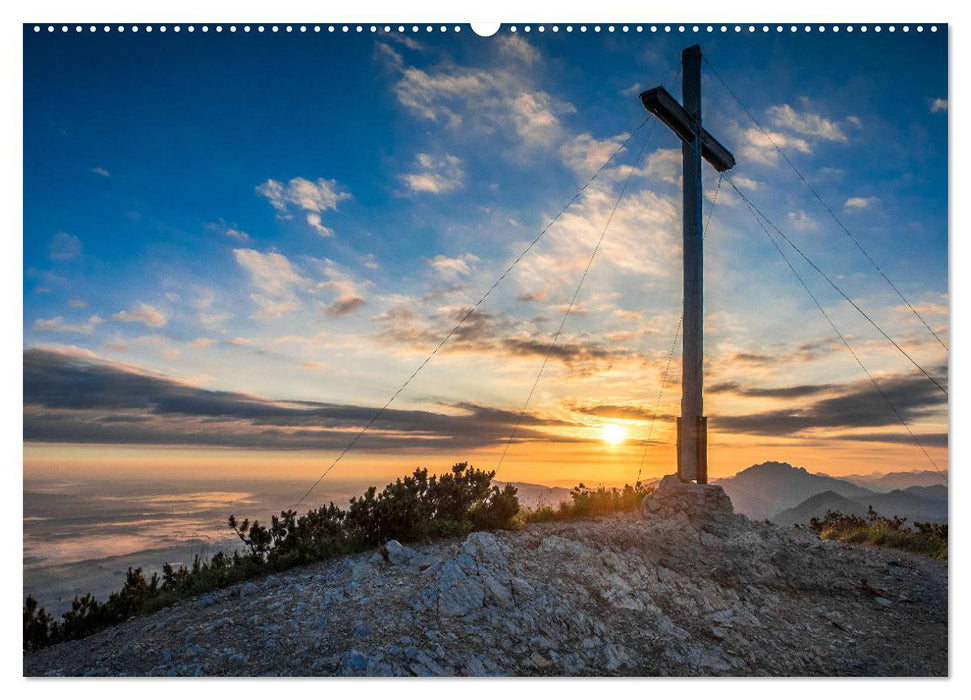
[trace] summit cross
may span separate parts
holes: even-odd
[[[707,419],[703,410],[703,282],[702,159],[706,160],[720,173],[735,166],[735,157],[702,126],[701,91],[701,49],[696,45],[682,51],[682,106],[661,86],[641,93],[640,98],[645,108],[668,126],[682,141],[683,177],[683,342],[681,415],[677,423],[678,476],[683,480],[707,484]]]

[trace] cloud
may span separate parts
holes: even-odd
[[[855,116],[849,116],[842,122],[825,117],[810,108],[809,101],[804,99],[806,109],[799,111],[788,104],[776,105],[766,109],[768,127],[741,128],[736,124],[734,128],[742,144],[739,150],[743,161],[751,161],[767,165],[776,165],[781,159],[776,147],[784,151],[811,154],[815,144],[821,142],[844,143],[848,141],[846,125],[859,129],[862,120]]]
[[[75,298],[68,301],[68,306],[71,308],[87,308],[88,306],[87,302]]]
[[[949,103],[947,99],[941,98],[936,98],[931,101],[930,107],[930,111],[933,113],[944,112],[948,111]]]
[[[504,37],[504,41],[499,42],[498,46],[500,55],[526,65],[533,65],[540,61],[540,55],[537,49],[526,41],[523,37],[514,35],[509,35]]]
[[[767,111],[770,121],[775,128],[822,140],[843,142],[847,141],[847,137],[838,123],[818,114],[810,112],[799,112],[787,104],[770,107]]]
[[[320,235],[324,237],[328,237],[333,235],[334,231],[329,227],[322,225],[321,215],[315,212],[311,212],[306,215],[306,222]]]
[[[404,345],[424,351],[436,346],[446,334],[455,329],[442,352],[447,354],[466,353],[494,357],[525,358],[545,358],[549,352],[550,361],[559,362],[574,375],[587,375],[596,371],[604,372],[621,363],[643,364],[643,357],[624,348],[584,336],[576,336],[563,333],[551,350],[552,333],[539,333],[532,322],[517,324],[510,317],[478,310],[469,314],[469,307],[457,306],[438,308],[428,317],[420,315],[412,302],[402,302],[380,315],[377,320],[383,327],[380,337],[387,342]],[[463,324],[456,329],[456,325],[463,319]]]
[[[461,161],[457,156],[451,155],[434,156],[426,153],[419,153],[416,158],[417,171],[400,176],[413,192],[426,192],[437,194],[450,192],[462,187],[465,174],[461,166]]]
[[[188,344],[193,347],[210,347],[216,344],[216,340],[211,338],[201,337],[193,340]]]
[[[775,147],[785,150],[794,150],[801,153],[810,154],[812,150],[807,140],[796,136],[787,135],[781,132],[768,130],[762,130],[756,127],[741,130],[740,137],[742,144],[740,149],[743,161],[749,161],[769,165],[775,165],[779,159],[779,154]]]
[[[224,224],[210,224],[206,227],[212,230],[219,230],[225,235],[241,243],[251,243],[252,239],[250,235],[243,231],[235,227],[231,227]]]
[[[645,422],[655,421],[659,423],[674,422],[676,416],[666,413],[656,412],[654,407],[639,405],[601,404],[597,403],[587,404],[572,402],[567,404],[570,409],[577,412],[602,418],[621,420],[633,420]]]
[[[195,290],[196,294],[195,298],[191,301],[191,306],[197,311],[197,318],[200,324],[207,327],[218,327],[235,315],[231,312],[226,311],[222,312],[215,309],[214,304],[216,297],[216,293],[212,288],[198,286]]]
[[[99,324],[103,323],[103,319],[97,315],[93,315],[84,323],[66,323],[63,317],[59,316],[49,319],[38,319],[34,321],[34,330],[61,333],[91,334]]]
[[[69,261],[78,257],[82,251],[82,244],[80,239],[76,236],[62,232],[57,232],[48,245],[48,254],[51,259],[57,261]]]
[[[913,439],[907,433],[887,433],[883,432],[861,433],[855,432],[837,436],[837,439],[843,440],[897,444],[904,444],[913,446]],[[948,433],[923,433],[918,436],[919,443],[925,447],[948,448]]]
[[[832,384],[808,385],[798,385],[772,388],[744,386],[734,380],[711,385],[705,389],[707,393],[716,394],[730,394],[738,396],[761,398],[775,398],[788,399],[801,398],[834,392],[840,386]]]
[[[844,204],[844,208],[849,209],[865,209],[876,204],[881,200],[877,197],[850,197]]]
[[[338,202],[350,197],[350,193],[340,192],[336,180],[317,179],[315,183],[300,176],[292,179],[286,184],[270,179],[256,187],[256,191],[268,199],[273,207],[282,213],[287,213],[289,204],[295,205],[300,209],[317,212],[337,209]]]
[[[366,304],[364,288],[370,286],[371,282],[367,280],[360,280],[347,268],[329,259],[317,260],[324,279],[315,285],[315,291],[323,291],[337,295],[330,303],[318,302],[323,308],[326,315],[332,317],[343,317],[351,315]]]
[[[466,132],[500,133],[522,146],[548,147],[562,138],[561,116],[575,112],[573,105],[556,100],[535,84],[539,54],[526,40],[518,36],[506,35],[492,40],[500,60],[499,65],[470,68],[448,63],[426,71],[415,67],[404,67],[394,91],[399,102],[419,118],[441,124],[452,131],[461,128]]]
[[[786,215],[790,226],[797,230],[806,232],[811,231],[815,231],[819,229],[819,223],[805,212],[801,211],[790,212]]]
[[[254,290],[250,298],[258,308],[256,316],[271,318],[276,318],[295,310],[301,306],[297,290],[310,284],[294,267],[288,258],[278,253],[261,253],[252,249],[234,249],[233,253],[238,264],[249,273],[250,283]]]
[[[92,169],[92,172],[100,176],[105,177],[110,177],[109,171],[104,168],[99,166]]]
[[[154,328],[159,328],[164,327],[167,323],[167,318],[165,314],[154,306],[143,303],[138,303],[130,309],[125,311],[121,311],[113,315],[111,319],[115,321],[130,323],[141,323],[147,327]]]
[[[463,275],[468,275],[471,271],[470,265],[479,261],[478,257],[472,254],[464,254],[460,256],[452,258],[439,254],[427,262],[438,274],[443,279],[452,281]]]
[[[565,142],[560,148],[560,154],[563,161],[567,166],[579,174],[590,175],[606,162],[622,143],[629,138],[629,134],[625,132],[606,139],[596,139],[588,133],[582,133]]]
[[[399,71],[403,69],[404,65],[404,59],[400,53],[385,43],[381,42],[375,42],[374,54],[375,60],[383,64],[392,70]]]
[[[788,408],[745,415],[721,416],[717,418],[717,430],[760,435],[787,436],[821,429],[834,430],[886,427],[901,427],[898,419],[881,394],[867,379],[840,387],[825,385],[819,388],[819,392],[834,392],[836,395],[807,404],[795,404]],[[947,408],[947,399],[922,375],[910,374],[876,378],[880,388],[903,419],[909,423],[930,417]],[[778,395],[763,393],[768,390],[748,389],[730,383],[726,389],[741,395],[785,398],[786,391],[791,392],[793,398],[812,395],[813,387],[792,387],[777,391]],[[946,365],[934,369],[935,374],[946,374]]]
[[[682,150],[678,149],[658,149],[648,156],[646,165],[638,174],[672,184],[679,185],[681,181],[682,157]]]
[[[350,315],[357,311],[366,304],[366,300],[359,296],[351,294],[340,296],[333,302],[325,307],[325,312],[328,316],[335,317],[342,317]]]
[[[750,191],[755,191],[759,188],[760,184],[759,182],[743,175],[732,176],[731,181],[740,188]]]
[[[350,193],[343,191],[337,181],[320,178],[313,182],[301,177],[297,177],[284,184],[271,178],[255,188],[256,192],[266,198],[277,212],[280,218],[290,219],[293,215],[290,209],[294,208],[305,212],[307,223],[322,236],[332,236],[333,230],[321,224],[321,213],[331,210],[336,211],[340,201],[350,198]]]
[[[296,449],[342,449],[377,412],[377,407],[302,401],[278,401],[241,393],[209,390],[134,367],[47,349],[33,348],[24,352],[24,441],[126,444],[199,445],[250,448]],[[519,418],[518,412],[501,410],[469,403],[459,403],[443,407],[449,412],[387,409],[357,446],[364,450],[392,450],[441,447],[446,440],[450,450],[496,445],[507,438]],[[549,439],[548,428],[575,424],[526,413],[521,420],[517,441]]]

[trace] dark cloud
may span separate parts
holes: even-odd
[[[273,401],[247,394],[207,390],[128,366],[82,358],[49,350],[33,349],[24,352],[24,441],[142,444],[178,444],[285,449],[341,449],[377,412],[377,407],[298,401]],[[467,403],[443,407],[447,412],[388,409],[359,443],[361,449],[447,448],[464,449],[498,444],[507,439],[519,417],[517,413]],[[546,429],[573,424],[526,414],[521,419],[516,441],[549,440]]]
[[[385,325],[381,337],[391,342],[421,347],[434,347],[462,320],[462,325],[454,330],[443,352],[457,352],[480,353],[495,356],[544,358],[549,353],[550,360],[559,362],[575,373],[592,372],[594,364],[599,372],[621,362],[645,362],[643,356],[621,347],[615,347],[590,338],[561,336],[551,350],[552,333],[525,332],[507,317],[477,310],[468,315],[468,308],[456,307],[440,313],[431,318],[423,318],[409,305],[403,305],[390,310],[378,318]],[[532,328],[545,319],[534,319],[528,324]]]
[[[747,387],[733,381],[729,381],[716,384],[706,388],[706,392],[715,394],[724,393],[750,397],[765,398],[799,398],[832,392],[838,389],[838,385],[829,384],[813,385],[799,385],[775,388]]]
[[[350,295],[349,296],[341,297],[326,307],[325,312],[328,316],[335,317],[349,316],[366,304],[366,300],[360,296]]]
[[[883,394],[867,380],[847,385],[837,395],[804,405],[795,405],[782,409],[746,415],[722,416],[712,419],[712,426],[721,431],[775,436],[790,435],[813,429],[842,429],[892,427],[903,429],[888,401],[908,424],[931,416],[947,407],[946,397],[921,374],[911,374],[877,379]],[[871,436],[886,442],[898,441],[875,433]],[[734,392],[745,395],[754,390],[738,387]],[[939,367],[934,370],[939,376],[946,373],[946,367]],[[791,390],[801,390],[812,393],[807,387],[792,387]],[[826,392],[836,388],[827,386]]]
[[[842,346],[836,345],[831,339],[821,339],[800,344],[794,349],[789,349],[782,347],[776,352],[737,352],[727,362],[753,366],[788,365],[813,361],[837,351],[840,351]]]
[[[844,440],[870,442],[895,443],[913,445],[913,440],[910,435],[904,432],[899,434],[873,433],[853,433],[840,436],[839,439]],[[919,443],[925,447],[948,448],[948,433],[934,433],[932,434],[923,434],[918,436]]]
[[[602,404],[583,405],[579,404],[570,404],[569,407],[573,410],[588,415],[604,418],[626,420],[636,420],[649,422],[656,417],[653,407],[630,405]],[[656,418],[657,422],[673,422],[675,417],[666,413],[658,413]]]

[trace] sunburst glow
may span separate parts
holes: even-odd
[[[626,429],[619,425],[615,424],[607,424],[602,427],[601,435],[602,439],[609,444],[614,445],[621,443],[625,439],[626,433]]]

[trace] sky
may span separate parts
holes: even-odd
[[[674,418],[679,413],[681,268],[680,143],[644,111],[637,94],[658,84],[680,96],[679,52],[691,41],[675,34],[509,31],[484,39],[469,31],[420,33],[34,33],[29,26],[24,33],[24,459],[25,473],[284,476],[315,479],[393,395],[395,400],[336,467],[335,476],[384,479],[424,466],[439,470],[466,459],[503,479],[551,483],[619,483],[675,471]],[[705,169],[706,396],[710,476],[726,476],[755,463],[773,459],[835,474],[947,467],[947,397],[822,278],[777,240],[874,381],[864,372],[762,231],[738,193],[743,193],[925,370],[946,387],[947,353],[844,232],[844,226],[946,344],[948,334],[947,33],[939,32],[703,35],[703,124],[736,155],[730,185]],[[401,393],[394,393],[617,149],[621,149]],[[564,315],[602,234],[601,245],[565,322]],[[827,205],[823,206],[772,145],[779,146]]]

